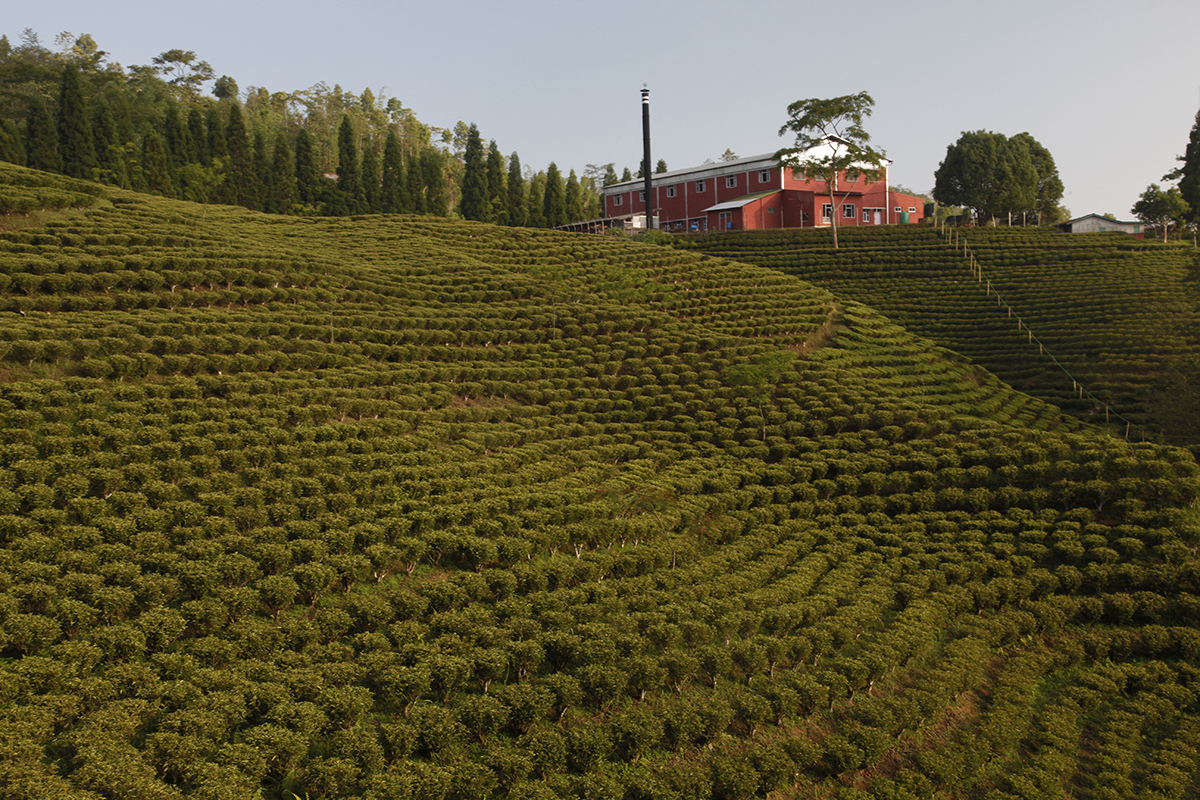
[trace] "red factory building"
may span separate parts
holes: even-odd
[[[712,230],[816,227],[829,226],[835,208],[825,181],[806,179],[803,173],[781,166],[773,153],[652,175],[652,206],[657,212],[659,229],[680,233]],[[861,176],[839,174],[836,189],[838,200],[839,226],[915,223],[923,219],[924,199],[887,190],[886,169],[881,179],[870,183]],[[603,189],[606,218],[627,219],[645,215],[644,179],[611,184]]]

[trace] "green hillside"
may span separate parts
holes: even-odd
[[[46,210],[0,223],[0,798],[610,798],[1195,796],[1200,754],[1200,655],[1196,462],[1187,451],[1104,435],[859,303],[774,270],[636,242],[417,217],[285,218],[120,192],[0,164],[0,198],[39,196]]]
[[[1088,422],[1108,424],[1114,432],[1139,439],[1143,432],[1180,444],[1200,445],[1200,400],[1194,375],[1200,363],[1200,302],[1184,280],[1195,257],[1194,249],[1148,242],[1117,234],[1064,234],[1050,228],[980,228],[942,233],[926,227],[882,229],[849,228],[839,251],[830,248],[827,231],[741,232],[688,238],[678,244],[683,248],[767,266],[830,289],[836,295],[868,303],[912,331],[964,355],[1018,389],[1052,403]],[[973,271],[970,256],[981,269]]]

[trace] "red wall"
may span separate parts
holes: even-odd
[[[655,186],[653,206],[657,209],[661,227],[665,230],[679,230],[673,223],[683,222],[682,231],[690,230],[690,222],[702,219],[710,230],[718,228],[718,211],[706,215],[703,210],[713,205],[778,187],[780,183],[779,166],[771,167],[771,183],[758,183],[758,170],[743,170],[733,175],[738,179],[736,187],[726,187],[726,175],[704,178],[705,192],[696,192],[696,178],[681,178],[675,183],[676,197],[667,198],[667,185]],[[752,201],[741,209],[734,209],[735,226],[752,229],[782,227],[811,227],[825,224],[821,215],[822,205],[830,201],[825,182],[793,178],[791,168],[782,168],[784,193]],[[900,215],[894,208],[915,209],[910,215],[910,224],[923,219],[924,201],[919,198],[893,193],[887,197],[885,181],[865,182],[861,177],[853,184],[842,177],[839,186],[852,192],[843,202],[855,204],[854,218],[843,217],[844,209],[840,207],[836,210],[839,226],[874,225],[874,215],[865,223],[862,218],[863,208],[880,208],[882,224],[900,224]],[[642,188],[639,184],[622,192],[622,205],[615,205],[611,196],[606,199],[606,216],[617,217],[645,213],[645,204],[637,198]],[[768,214],[766,210],[771,205],[777,209],[775,214]]]

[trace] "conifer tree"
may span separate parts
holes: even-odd
[[[405,209],[405,196],[407,189],[405,181],[405,173],[399,138],[394,130],[389,130],[385,141],[382,165],[382,174],[380,196],[380,205],[382,213],[403,213]]]
[[[286,135],[281,131],[276,137],[273,150],[268,183],[268,190],[264,210],[271,213],[280,214],[288,214],[297,198],[297,187],[294,160]]]
[[[508,219],[507,224],[514,227],[523,227],[527,224],[526,207],[526,187],[522,173],[519,155],[514,151],[510,156],[507,183],[507,205]]]
[[[87,179],[95,179],[97,166],[93,140],[82,92],[78,70],[74,64],[68,63],[62,71],[57,118],[58,149],[62,160],[62,171],[71,177]]]
[[[194,162],[204,165],[209,164],[212,158],[204,116],[198,108],[193,108],[189,110],[187,122],[188,133]]]
[[[229,155],[225,130],[226,126],[221,117],[218,106],[210,106],[205,117],[208,140],[207,152],[210,160]]]
[[[406,180],[405,204],[403,211],[407,213],[423,214],[427,213],[426,196],[426,190],[423,171],[421,167],[420,154],[410,156],[405,166]]]
[[[343,114],[338,133],[338,172],[337,187],[339,197],[329,214],[336,215],[356,214],[362,212],[364,204],[363,188],[360,173],[360,166],[355,132],[349,115]]]
[[[98,163],[98,181],[125,188],[127,184],[127,177],[124,162],[121,156],[121,149],[115,120],[108,104],[101,103],[97,105],[92,124],[93,141]]]
[[[169,167],[169,158],[162,137],[154,126],[147,126],[143,132],[142,147],[142,175],[146,191],[170,197],[175,195]]]
[[[625,167],[619,182],[625,182],[633,180],[633,176],[630,171],[629,167]]]
[[[487,176],[488,180],[489,208],[488,220],[497,224],[504,225],[508,224],[507,201],[503,158],[498,149],[496,143],[493,139],[489,144],[486,161]]]
[[[1164,176],[1164,180],[1172,180],[1178,178],[1179,182],[1178,186],[1180,194],[1189,207],[1187,219],[1194,224],[1200,221],[1200,112],[1198,112],[1184,154],[1177,159],[1182,163],[1174,172]]]
[[[463,159],[464,167],[460,211],[463,217],[470,220],[485,221],[490,210],[486,159],[478,127],[473,122],[468,129]]]
[[[15,122],[7,119],[0,119],[0,161],[6,161],[14,164],[23,165],[25,160],[24,147],[20,131]]]
[[[249,208],[258,208],[258,197],[256,174],[254,167],[250,141],[241,108],[235,103],[229,103],[228,123],[224,133],[229,163],[226,185],[226,196],[227,202]]]
[[[571,169],[566,185],[564,198],[565,218],[564,222],[577,222],[584,219],[584,208],[582,190],[575,171]]]
[[[379,157],[375,147],[369,137],[364,144],[361,165],[364,205],[363,210],[368,213],[381,213],[381,186]]]
[[[163,121],[162,130],[165,145],[171,159],[173,167],[177,170],[187,163],[193,163],[197,160],[192,146],[190,133],[184,125],[177,106],[174,102],[169,102],[167,106]]]
[[[566,223],[565,191],[560,171],[552,161],[546,173],[545,182],[545,193],[543,203],[543,213],[545,221],[545,227],[553,228]]]
[[[425,213],[436,216],[447,216],[448,212],[446,179],[444,171],[443,156],[439,150],[430,147],[422,150],[420,157],[420,167],[425,190]]]
[[[544,210],[544,203],[546,183],[546,174],[543,170],[535,174],[529,180],[525,203],[525,227],[542,228],[546,227],[546,222]]]
[[[26,157],[26,167],[52,172],[62,172],[62,161],[58,153],[57,133],[53,120],[39,97],[35,95],[30,98],[27,108],[24,149]]]
[[[295,147],[295,168],[296,190],[299,202],[303,204],[316,204],[320,200],[322,185],[322,178],[318,168],[311,137],[307,127],[303,127],[298,131]]]
[[[252,155],[254,188],[253,203],[250,207],[259,210],[265,210],[270,182],[271,160],[268,154],[264,134],[261,130],[256,130],[253,136]]]

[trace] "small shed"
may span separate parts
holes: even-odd
[[[1132,235],[1138,238],[1143,238],[1142,222],[1134,221],[1120,221],[1110,217],[1098,214],[1089,214],[1057,225],[1064,232],[1073,233],[1120,232]]]

